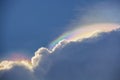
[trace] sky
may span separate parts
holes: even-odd
[[[85,18],[85,22],[89,23],[94,22],[94,19],[91,19],[92,16],[93,18],[93,14],[91,17],[92,12],[89,11],[96,9],[98,21],[95,19],[95,21],[99,22],[103,21],[103,17],[105,21],[114,22],[120,22],[112,17],[117,17],[118,20],[119,16],[119,13],[117,9],[113,7],[112,6],[119,8],[119,0],[74,0],[29,0],[10,0],[12,1],[6,0],[1,0],[1,25],[1,45],[0,52],[2,57],[6,57],[11,53],[25,53],[29,56],[31,57],[36,50],[41,47],[48,47],[50,43],[64,32],[70,28],[74,28],[76,26],[70,26],[78,23],[81,24],[86,24],[83,19],[82,23],[79,19],[82,19],[84,16],[87,17],[87,21]],[[103,9],[103,13],[99,12]],[[108,16],[105,20],[104,16]],[[95,6],[97,5],[100,7],[92,7]],[[111,14],[114,12],[116,14]],[[89,12],[89,16],[87,13]],[[90,20],[88,19],[89,17],[90,19]]]
[[[30,55],[32,54],[33,56],[34,51],[36,51],[39,47],[44,46],[48,46],[50,42],[63,32],[65,30],[65,26],[70,23],[70,21],[74,18],[75,12],[76,7],[79,6],[79,0],[78,1],[66,0],[67,1],[61,0],[10,0],[12,1],[6,0],[2,0],[1,3],[2,4],[1,7],[1,23],[2,35],[1,33],[2,41],[3,45],[1,45],[2,49],[1,47],[0,53],[4,53],[1,55],[5,56],[4,54],[12,52],[25,52],[29,54]]]
[[[0,3],[0,43],[0,80],[15,80],[19,78],[23,80],[119,80],[119,65],[119,61],[120,62],[118,57],[120,52],[119,48],[120,46],[120,30],[118,29],[120,26],[120,0],[1,0]]]

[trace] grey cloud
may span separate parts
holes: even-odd
[[[53,60],[52,66],[48,72],[45,77],[45,80],[119,80],[120,78],[119,76],[120,72],[120,57],[119,59],[120,53],[120,31],[114,31],[110,33],[104,33],[100,35],[102,36],[87,39],[82,41],[83,42],[72,42],[66,45],[62,50],[54,52],[53,53],[51,56]]]
[[[8,70],[2,71],[1,72],[0,80],[36,80],[35,76],[34,75],[34,74],[24,67],[16,65],[16,67],[15,65],[12,69]]]

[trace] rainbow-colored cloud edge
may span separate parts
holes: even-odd
[[[48,49],[47,48],[43,48],[43,47],[39,49],[37,49],[39,50],[35,52],[35,56],[32,57],[31,60],[24,59],[22,60],[19,59],[14,61],[10,60],[4,60],[0,62],[0,71],[3,70],[8,70],[12,68],[16,65],[23,66],[31,71],[34,71],[34,68],[40,64],[37,63],[39,63],[42,56],[42,54],[41,54],[43,50],[49,51],[47,52],[50,53],[54,52],[54,50],[60,45],[58,45],[61,41],[66,40],[68,42],[75,41],[79,41],[86,38],[98,36],[99,34],[97,33],[108,32],[119,29],[120,27],[120,25],[119,24],[103,23],[98,23],[100,24],[96,24],[84,25],[74,29],[72,31],[68,31],[64,33],[56,39],[50,43],[50,45]]]

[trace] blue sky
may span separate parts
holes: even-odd
[[[120,71],[120,57],[119,59],[120,53],[120,29],[117,29],[117,27],[120,27],[120,0],[1,0],[0,3],[0,80],[120,80],[120,75],[119,77]],[[77,35],[85,32],[88,33],[92,29],[91,37],[90,36],[86,39],[87,34],[82,38],[78,37],[79,39],[71,41],[69,40],[69,36],[73,39],[77,37]],[[50,51],[48,47],[53,40],[57,41],[54,46]],[[101,27],[106,28],[105,31],[103,28],[103,33],[98,34],[100,29],[102,31]],[[62,40],[60,35],[62,35],[63,39],[67,40]],[[94,27],[94,23],[98,24]],[[93,34],[94,33],[93,29],[97,33]],[[90,29],[90,23],[92,27]],[[103,26],[100,25],[102,22]],[[113,29],[114,26],[116,30]],[[109,28],[110,30],[112,32],[109,32]],[[112,24],[110,25],[106,23]],[[68,33],[67,35],[64,33]],[[74,38],[74,34],[76,34],[75,36]],[[29,59],[26,57],[30,57]],[[81,30],[81,33],[77,33],[80,32]],[[56,40],[54,39],[59,38]],[[70,36],[69,34],[70,31]],[[71,36],[72,33],[72,37]]]
[[[1,0],[1,15],[0,13],[1,19],[1,43],[0,50],[1,56],[5,57],[9,52],[9,54],[12,52],[21,52],[26,53],[30,56],[32,56],[35,51],[42,46],[47,47],[51,41],[52,41],[57,37],[63,33],[67,28],[70,23],[76,18],[77,13],[79,13],[79,17],[80,17],[84,14],[85,14],[86,9],[91,7],[93,5],[100,2],[110,1],[113,2],[120,2],[116,0]]]
[[[14,51],[24,51],[32,53],[42,46],[47,46],[50,42],[64,31],[65,27],[74,17],[75,13],[75,9],[79,3],[79,1],[77,0],[74,1],[70,0],[31,0],[5,0],[0,2],[2,2],[2,24],[2,35],[1,35],[3,43],[2,41],[3,46],[2,44],[2,48],[1,52],[4,53]]]

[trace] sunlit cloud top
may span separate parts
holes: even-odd
[[[7,58],[7,59],[0,62],[0,70],[4,70],[11,69],[13,66],[18,65],[26,67],[28,69],[32,69],[32,65],[31,60],[24,55],[20,53],[13,53],[12,55]]]

